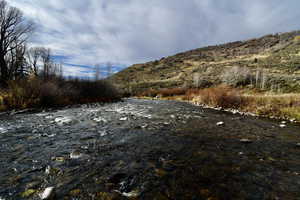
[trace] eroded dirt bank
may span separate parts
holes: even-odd
[[[51,194],[56,199],[201,199],[297,199],[300,195],[300,140],[300,125],[241,116],[202,108],[181,102],[140,100],[130,99],[123,102],[104,105],[92,105],[49,112],[12,115],[1,115],[0,123],[0,199],[41,199],[40,195],[46,188],[55,187]]]

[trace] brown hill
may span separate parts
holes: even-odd
[[[300,91],[300,31],[286,33],[269,35],[260,38],[234,42],[221,45],[211,46],[197,49],[178,54],[158,60],[141,64],[136,64],[112,76],[111,79],[118,87],[132,93],[137,93],[151,88],[155,89],[181,87],[205,87],[222,83],[224,80],[224,74],[232,73],[236,73],[236,70],[242,69],[257,79],[257,76],[263,74],[263,78],[266,83],[266,88],[271,88],[278,87],[285,91]],[[252,79],[251,84],[256,80]]]

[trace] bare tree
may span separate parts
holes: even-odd
[[[0,79],[1,83],[5,85],[7,80],[12,79],[12,74],[10,73],[11,69],[9,69],[10,65],[8,65],[9,58],[12,58],[11,52],[16,50],[25,44],[28,38],[29,34],[33,29],[33,24],[26,21],[23,16],[21,11],[14,7],[9,6],[5,0],[0,0],[0,70],[1,74]]]
[[[56,69],[53,69],[53,64],[51,58],[51,50],[48,48],[40,48],[41,57],[42,61],[43,69],[42,75],[45,80],[50,78],[51,74],[56,73],[52,71]]]
[[[101,79],[101,75],[100,64],[96,64],[95,67],[95,79],[96,81]]]
[[[34,75],[37,76],[39,72],[38,66],[38,62],[41,58],[42,52],[40,47],[33,47],[29,49],[26,53],[27,60],[29,65],[30,65],[31,70]]]

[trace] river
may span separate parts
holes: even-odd
[[[85,105],[49,111],[14,114],[1,114],[0,119],[0,200],[21,199],[41,199],[47,188],[51,188],[50,199],[181,199],[295,199],[300,197],[300,124],[252,117],[206,109],[183,102],[152,100],[127,99],[122,102],[101,105],[97,104]]]

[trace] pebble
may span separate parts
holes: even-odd
[[[300,147],[300,143],[297,143],[296,146],[299,147]]]
[[[245,143],[249,143],[253,142],[249,139],[248,139],[244,138],[246,139],[241,139],[240,142]]]
[[[54,187],[48,187],[39,195],[42,200],[46,200],[52,198],[54,195]]]
[[[216,125],[219,126],[226,124],[222,121],[219,122],[217,122]]]

